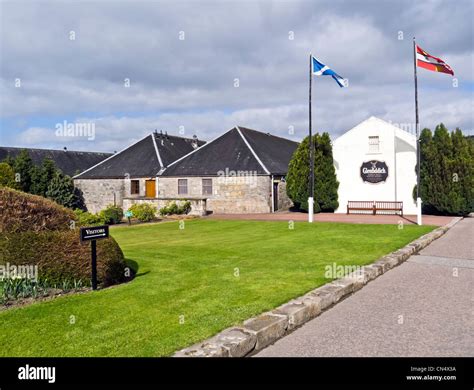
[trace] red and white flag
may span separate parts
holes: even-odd
[[[417,66],[424,68],[428,70],[450,74],[454,77],[454,73],[452,69],[449,65],[439,58],[433,56],[429,54],[417,45],[416,46],[416,52]]]

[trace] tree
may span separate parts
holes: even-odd
[[[339,182],[337,181],[333,159],[332,146],[329,134],[325,132],[321,136],[317,135],[316,140],[317,144],[315,148],[315,200],[319,205],[321,211],[333,211],[338,208],[338,192]]]
[[[19,189],[25,192],[30,192],[31,182],[31,172],[34,165],[30,156],[29,155],[28,151],[24,149],[18,155],[15,159],[13,168],[16,175],[18,175],[19,180],[18,185]]]
[[[15,176],[13,168],[7,163],[6,162],[2,162],[1,164],[0,162],[0,186],[4,186],[12,188],[16,188]]]
[[[31,171],[31,182],[30,193],[38,195],[45,197],[49,184],[53,179],[58,171],[53,160],[47,158],[43,160],[41,167],[34,166]]]
[[[55,175],[49,184],[46,193],[46,197],[54,201],[59,204],[69,208],[74,208],[76,201],[74,193],[75,189],[71,178],[57,171]]]
[[[423,201],[423,211],[428,214],[466,215],[474,209],[474,145],[468,138],[463,136],[462,131],[458,129],[450,134],[446,127],[442,123],[437,126],[433,136],[429,129],[423,129],[420,138],[420,195]]]
[[[9,153],[6,158],[1,162],[3,162],[7,164],[11,167],[12,167],[13,170],[14,166],[15,160]]]
[[[324,133],[320,136],[317,132],[313,137],[314,151],[314,182],[315,198],[314,211],[334,211],[338,206],[338,188],[339,184],[337,180],[334,167],[331,141],[328,133]],[[287,186],[287,193],[297,208],[308,211],[309,181],[309,137],[306,137],[300,144],[294,154],[289,164],[288,174],[286,178]]]

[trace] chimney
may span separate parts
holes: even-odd
[[[193,135],[193,139],[191,143],[193,148],[196,149],[198,146],[198,139],[196,135]]]

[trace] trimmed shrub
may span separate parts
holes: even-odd
[[[184,201],[179,208],[179,213],[177,214],[188,214],[191,210],[191,202],[189,201]]]
[[[151,204],[147,203],[136,203],[138,204],[134,204],[127,210],[133,212],[133,217],[137,218],[139,221],[144,222],[148,222],[153,220],[157,211],[157,208]]]
[[[80,279],[89,284],[91,274],[90,261],[90,244],[80,244],[78,229],[63,231],[46,231],[38,232],[30,231],[0,236],[0,254],[1,262],[8,263],[12,265],[38,265],[39,279],[46,279],[52,283],[58,283],[66,279]],[[97,240],[97,269],[99,282],[106,286],[125,281],[125,265],[123,253],[113,238]]]
[[[75,220],[74,213],[70,210],[40,196],[33,195],[1,186],[0,191],[0,232],[6,232],[35,231],[35,232],[44,231],[64,230],[69,229],[71,225],[71,221]]]
[[[65,280],[81,280],[88,281],[90,277],[90,245],[80,243],[78,229],[70,229],[75,226],[70,222],[76,220],[75,214],[70,210],[58,205],[54,202],[41,197],[6,188],[0,188],[0,263],[16,265],[38,265],[39,279],[47,279],[51,282],[60,283]],[[97,241],[98,261],[98,279],[105,286],[125,281],[125,263],[123,254],[119,246],[113,238]]]
[[[101,211],[99,215],[102,217],[105,222],[105,224],[117,224],[121,222],[123,218],[123,210],[121,207],[112,205],[108,205],[105,209]]]
[[[80,209],[73,210],[76,217],[76,220],[79,226],[89,226],[102,225],[106,224],[105,219],[102,215],[98,214],[94,214],[89,212],[86,212]]]
[[[174,201],[170,203],[169,203],[164,207],[159,210],[160,215],[164,216],[178,214],[176,215],[187,214],[191,211],[191,202],[189,201],[185,201],[180,205],[179,205]]]

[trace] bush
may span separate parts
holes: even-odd
[[[178,214],[179,215],[184,214],[188,214],[191,210],[191,202],[189,201],[185,201],[180,205],[173,201],[166,206],[160,209],[159,213],[163,216],[170,215]]]
[[[72,211],[40,196],[33,195],[1,186],[0,191],[0,232],[9,232],[11,233],[25,231],[45,231],[64,230],[69,229],[71,225],[71,221],[75,220],[75,216]]]
[[[137,218],[139,221],[144,222],[148,222],[153,220],[157,211],[157,208],[151,204],[147,203],[136,203],[138,204],[134,204],[127,210],[133,212],[133,217]]]
[[[188,214],[191,210],[191,203],[190,201],[186,201],[180,206],[179,211],[178,215],[179,214]]]
[[[117,224],[121,222],[123,218],[123,210],[121,207],[112,205],[108,205],[105,209],[100,212],[100,214],[99,214],[106,224]]]
[[[25,265],[38,265],[39,279],[47,279],[52,282],[59,283],[65,280],[90,280],[90,245],[80,243],[78,229],[71,229],[71,221],[76,220],[76,215],[70,210],[42,197],[28,194],[7,188],[0,188],[0,264]],[[123,254],[119,246],[113,238],[97,241],[98,263],[98,279],[104,286],[125,281],[125,264]]]
[[[1,261],[13,265],[38,265],[39,279],[46,279],[52,283],[60,283],[64,280],[79,279],[89,282],[91,274],[90,263],[90,244],[80,244],[78,228],[65,231],[46,231],[38,232],[30,231],[0,236],[0,255]],[[113,237],[97,241],[97,265],[98,281],[106,286],[125,281],[125,265],[123,253]]]
[[[88,212],[84,212],[84,211],[80,209],[75,209],[74,213],[76,217],[77,224],[80,226],[89,226],[102,225],[106,224],[106,222],[104,216],[100,214],[95,214]]]
[[[6,186],[11,188],[15,188],[16,186],[14,171],[12,167],[11,167],[7,162],[0,163],[0,186]]]

